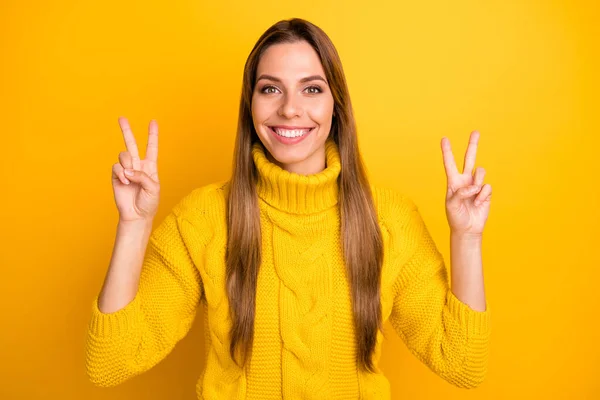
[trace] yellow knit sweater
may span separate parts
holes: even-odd
[[[203,307],[206,347],[206,365],[195,387],[199,399],[390,399],[390,385],[383,373],[364,373],[357,368],[350,292],[342,260],[337,180],[341,167],[337,145],[330,138],[326,145],[327,169],[314,175],[304,176],[287,172],[268,160],[260,142],[254,145],[252,155],[259,174],[257,186],[261,214],[262,260],[257,283],[255,328],[252,355],[245,368],[240,369],[229,356],[229,332],[231,324],[225,287],[226,209],[227,182],[214,183],[194,190],[179,202],[151,235],[145,257],[137,296],[126,306],[117,312],[106,314],[99,311],[96,297],[93,302],[86,344],[86,370],[91,381],[98,386],[114,386],[149,369],[161,361],[189,331],[199,306]],[[444,260],[433,241],[415,204],[406,196],[391,190],[373,187],[374,198],[384,241],[384,261],[381,283],[382,314],[416,357],[442,378],[459,387],[476,387],[486,374],[490,329],[490,309],[478,313],[456,298],[450,290]],[[383,337],[379,332],[374,361],[378,365]]]

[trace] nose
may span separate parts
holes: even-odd
[[[279,115],[286,118],[290,119],[296,116],[302,116],[302,108],[298,101],[295,99],[294,95],[287,94],[284,98],[283,102],[279,109]]]

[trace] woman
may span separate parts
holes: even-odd
[[[415,204],[408,197],[390,190],[370,186],[359,154],[354,117],[341,63],[333,44],[322,30],[301,18],[278,22],[261,35],[245,65],[232,179],[196,189],[182,199],[151,234],[152,221],[158,207],[159,185],[157,170],[158,129],[155,120],[150,123],[146,159],[141,160],[126,119],[119,119],[127,147],[113,167],[113,187],[120,216],[113,257],[101,292],[93,303],[88,336],[86,365],[89,378],[99,386],[114,386],[157,365],[189,331],[199,305],[204,306],[207,362],[196,388],[198,399],[341,398],[390,399],[389,383],[377,366],[383,338],[382,325],[388,320],[415,356],[443,378],[459,387],[474,387],[481,383],[486,371],[491,314],[485,304],[480,249],[481,234],[489,208],[491,188],[482,184],[483,169],[471,176],[478,135],[473,134],[463,175],[457,172],[447,139],[441,141],[449,182],[446,207],[452,233],[453,285],[450,291],[444,260],[434,243]]]

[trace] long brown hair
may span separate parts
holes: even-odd
[[[358,149],[356,126],[349,94],[340,59],[334,45],[322,29],[303,19],[294,18],[277,22],[258,39],[245,64],[233,163],[233,170],[228,198],[228,238],[226,255],[227,273],[227,291],[232,321],[230,351],[231,357],[236,361],[236,351],[240,352],[244,363],[252,348],[255,314],[255,299],[257,279],[261,258],[261,241],[260,214],[256,189],[257,175],[251,153],[253,143],[260,140],[254,128],[251,111],[252,97],[255,86],[257,67],[261,56],[270,45],[281,43],[291,43],[304,40],[312,46],[319,56],[334,99],[334,116],[330,132],[339,150],[342,169],[338,178],[342,241],[345,264],[351,290],[356,338],[358,365],[364,370],[373,371],[372,357],[377,339],[377,330],[383,331],[380,300],[380,279],[383,256],[383,243],[367,175]]]

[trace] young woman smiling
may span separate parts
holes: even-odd
[[[199,305],[205,309],[206,364],[196,386],[198,399],[390,399],[390,384],[379,368],[384,323],[388,320],[413,354],[437,374],[458,387],[477,387],[486,375],[491,315],[485,301],[481,257],[481,236],[490,206],[491,186],[483,184],[483,168],[472,172],[479,133],[472,133],[463,174],[457,171],[447,138],[441,144],[448,183],[446,210],[452,234],[452,289],[448,283],[446,266],[416,206],[407,195],[370,185],[360,156],[352,107],[340,59],[328,36],[317,26],[299,18],[277,22],[262,35],[250,53],[245,66],[231,179],[197,188],[181,200],[155,231],[151,231],[160,191],[157,169],[158,129],[155,121],[150,122],[147,155],[142,161],[126,118],[119,118],[127,149],[113,167],[113,188],[120,217],[113,255],[102,290],[93,301],[86,350],[86,365],[89,378],[99,386],[114,386],[155,366],[188,333]]]

